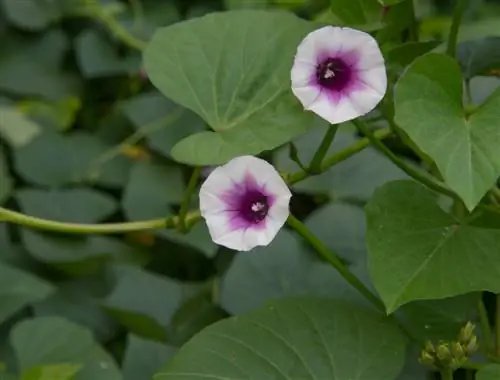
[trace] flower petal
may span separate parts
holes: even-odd
[[[242,156],[234,159],[226,164],[215,169],[209,176],[200,189],[200,205],[201,215],[205,218],[212,240],[216,243],[238,251],[247,251],[257,246],[269,244],[274,238],[285,222],[289,212],[288,208],[290,199],[292,194],[279,174],[272,165],[261,159],[250,156]],[[238,201],[234,204],[227,200],[228,196],[245,196],[246,191],[260,191],[264,194],[272,197],[268,213],[262,221],[258,222],[248,221],[245,213],[233,208],[239,208]]]

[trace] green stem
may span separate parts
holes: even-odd
[[[463,14],[467,4],[467,0],[456,0],[456,4],[454,9],[452,21],[448,38],[446,53],[451,57],[455,58],[456,54],[456,47],[458,38],[458,34]]]
[[[495,319],[496,347],[496,351],[495,353],[497,358],[500,359],[500,295],[499,293],[496,297],[496,304]]]
[[[177,226],[179,218],[177,216],[167,219],[158,219],[135,222],[106,224],[79,224],[65,223],[38,218],[29,216],[22,213],[0,208],[0,221],[4,221],[46,231],[58,232],[76,234],[108,234],[147,230],[152,229],[173,228]],[[321,167],[321,171],[326,171],[331,167],[345,160],[368,147],[370,144],[370,140],[364,138],[342,150],[325,159]],[[309,177],[310,174],[303,170],[292,174],[284,176],[288,184],[292,185]],[[200,219],[199,211],[191,211],[186,219],[187,224],[192,225]],[[385,139],[393,133],[389,129],[381,129],[373,134],[376,139]]]
[[[432,178],[427,174],[420,171],[414,168],[409,165],[395,154],[384,144],[380,141],[363,121],[359,119],[352,120],[352,122],[360,132],[364,134],[369,139],[371,143],[397,166],[407,174],[429,188],[435,191],[448,196],[454,199],[460,199],[453,191],[440,182]]]
[[[449,368],[443,368],[445,369],[441,369],[440,373],[441,375],[441,379],[444,380],[453,380],[453,371]]]
[[[479,319],[483,335],[484,346],[486,353],[492,353],[494,349],[493,335],[490,324],[487,311],[482,298],[479,301],[477,306]]]
[[[312,159],[308,169],[311,173],[316,174],[321,173],[321,166],[324,159],[333,141],[338,130],[338,126],[332,124],[328,129],[318,149]]]
[[[95,18],[104,24],[109,31],[119,40],[123,43],[131,48],[136,50],[143,51],[146,47],[147,43],[139,39],[134,36],[119,22],[116,19],[113,15],[105,11],[99,6],[95,8],[90,12],[90,16]]]
[[[287,221],[292,228],[314,248],[321,257],[332,265],[342,276],[346,281],[356,289],[370,302],[379,310],[385,313],[385,307],[381,300],[364,285],[342,262],[337,255],[333,252],[320,240],[301,222],[290,214]]]
[[[186,217],[188,213],[192,195],[197,185],[198,181],[202,168],[200,167],[195,167],[188,182],[188,184],[184,193],[183,199],[180,207],[179,216],[179,228],[181,232],[187,232]]]
[[[90,224],[64,223],[30,216],[17,212],[5,209],[0,207],[0,221],[3,221],[21,225],[32,228],[46,231],[63,233],[78,234],[115,234],[138,231],[156,229],[173,228],[177,226],[179,222],[179,218],[175,216],[168,218],[155,219],[142,221],[122,223]],[[195,211],[187,215],[186,219],[189,223],[193,223],[200,218],[199,212]]]
[[[366,148],[370,145],[370,139],[364,138],[336,153],[324,159],[321,168],[321,173],[327,170],[331,167],[345,160],[358,153]],[[305,171],[299,171],[286,177],[287,183],[291,185],[301,181],[305,179],[311,175]],[[388,128],[379,130],[374,133],[374,137],[378,140],[384,139],[390,136],[393,132]]]

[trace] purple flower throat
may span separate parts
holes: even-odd
[[[318,64],[316,68],[316,80],[319,85],[330,90],[341,91],[350,84],[352,73],[352,69],[345,61],[339,58],[327,58]]]
[[[251,223],[258,223],[265,219],[267,215],[269,210],[269,206],[268,197],[259,191],[253,190],[248,191],[241,197],[239,211],[242,218]]]

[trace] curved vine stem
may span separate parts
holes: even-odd
[[[137,231],[170,228],[175,228],[179,223],[179,216],[174,216],[167,218],[156,219],[132,222],[120,223],[88,224],[66,223],[49,220],[26,215],[21,213],[0,207],[0,222],[4,221],[40,230],[54,232],[73,234],[116,234]],[[186,214],[186,224],[191,225],[201,218],[199,211],[194,211]]]
[[[156,229],[171,228],[179,228],[179,217],[175,216],[168,218],[156,219],[133,222],[102,224],[82,224],[66,223],[29,216],[22,213],[10,210],[0,207],[0,222],[2,221],[20,225],[40,230],[73,234],[109,234]],[[364,138],[325,159],[321,166],[321,173],[327,170],[331,167],[345,160],[368,147],[370,144],[370,139]],[[302,170],[292,174],[284,174],[283,176],[286,182],[290,185],[301,181],[312,175]],[[188,229],[198,221],[201,217],[198,210],[187,212],[186,217],[186,228]],[[392,133],[388,128],[375,133],[375,138],[380,140],[389,137]]]
[[[412,167],[391,151],[384,143],[380,141],[365,123],[361,119],[356,119],[351,121],[358,130],[368,138],[375,148],[376,148],[408,175],[429,188],[437,192],[452,198],[456,200],[461,201],[457,194],[450,189],[443,183],[435,179],[429,175],[419,170]]]

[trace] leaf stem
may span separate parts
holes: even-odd
[[[198,166],[193,169],[192,173],[187,185],[180,208],[179,215],[179,230],[182,232],[187,232],[186,217],[188,213],[192,195],[196,187],[202,168]]]
[[[449,368],[442,368],[440,372],[442,380],[453,380],[453,371]]]
[[[464,11],[468,0],[456,0],[456,2],[452,18],[452,22],[449,33],[448,38],[446,53],[451,57],[455,58],[456,54],[456,47],[458,38],[458,34]]]
[[[179,216],[174,216],[167,218],[156,219],[141,221],[121,223],[88,224],[66,223],[49,220],[30,216],[0,207],[0,222],[3,221],[22,225],[28,227],[46,231],[63,233],[78,234],[117,234],[136,231],[150,230],[155,229],[173,228],[177,226],[179,222]],[[189,213],[186,217],[186,222],[193,223],[201,217],[198,211]]]
[[[478,307],[477,305],[479,320],[483,334],[484,346],[486,353],[492,353],[494,349],[493,333],[492,332],[486,308],[481,297],[478,302]]]
[[[379,310],[385,313],[385,307],[381,300],[364,285],[342,262],[337,255],[332,251],[308,229],[305,225],[292,215],[289,215],[287,222],[292,228],[314,248],[321,257],[332,265],[341,275],[346,281],[356,289],[370,302]]]
[[[333,125],[328,128],[326,133],[319,147],[313,157],[311,161],[308,169],[311,173],[316,174],[321,173],[321,166],[324,159],[329,149],[331,144],[333,141],[338,130],[338,125]]]
[[[408,175],[429,188],[435,191],[457,200],[461,200],[456,194],[444,184],[431,177],[429,175],[414,168],[409,165],[390,150],[385,144],[375,137],[374,133],[369,128],[361,119],[356,119],[351,121],[360,132],[364,134],[370,141],[374,147],[375,147]]]
[[[137,38],[128,31],[114,16],[111,12],[107,12],[101,5],[96,5],[92,4],[89,12],[88,13],[89,16],[96,19],[102,23],[116,38],[129,47],[136,50],[143,51],[146,47],[147,43]]]
[[[321,173],[327,170],[331,167],[343,161],[360,152],[366,148],[370,145],[370,139],[364,138],[336,153],[330,156],[325,158],[321,166]],[[287,183],[291,185],[301,181],[309,177],[312,174],[302,170],[301,170],[286,177]],[[374,134],[375,139],[380,140],[384,139],[392,135],[392,131],[388,128],[377,130]]]

